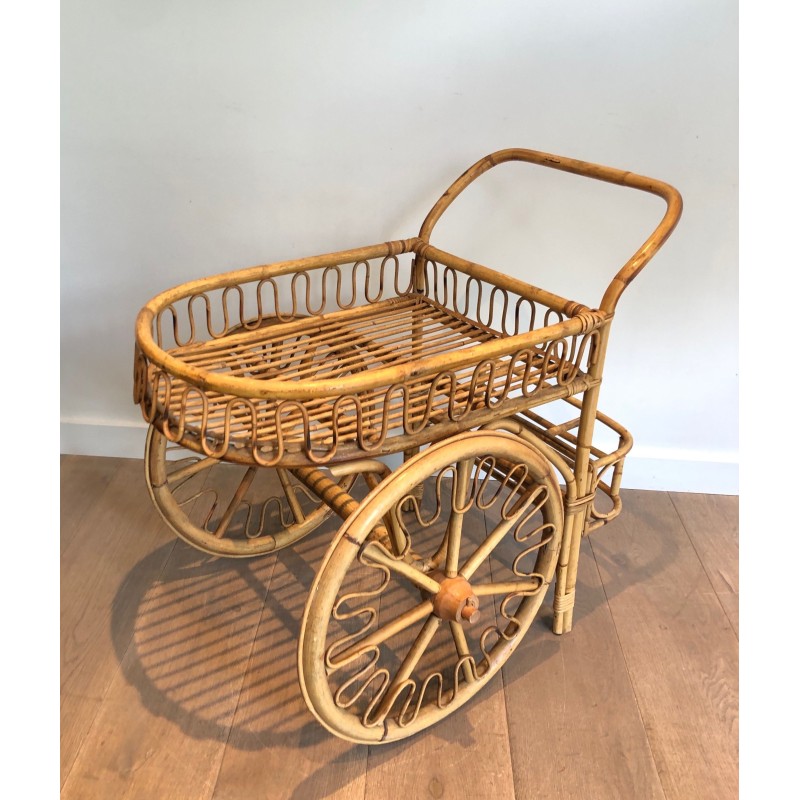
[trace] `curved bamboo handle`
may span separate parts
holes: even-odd
[[[432,229],[443,213],[460,193],[478,177],[496,165],[509,161],[523,161],[645,191],[659,196],[667,202],[666,213],[659,224],[643,244],[615,275],[604,294],[600,306],[601,310],[613,312],[622,293],[627,286],[642,270],[671,234],[680,218],[682,210],[682,198],[675,188],[663,182],[626,171],[529,149],[506,149],[491,154],[478,161],[458,178],[439,199],[425,219],[418,235],[424,242],[429,242]]]

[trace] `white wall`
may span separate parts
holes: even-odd
[[[472,162],[497,148],[529,147],[641,172],[674,184],[684,194],[685,214],[675,235],[620,301],[600,407],[632,430],[637,444],[626,469],[626,485],[692,491],[737,492],[737,5],[735,0],[597,0],[591,3],[523,2],[326,2],[65,0],[62,6],[62,241],[62,451],[139,456],[144,438],[140,414],[131,401],[133,322],[139,306],[163,288],[205,274],[412,235],[443,189]],[[442,220],[433,241],[451,250],[589,304],[597,304],[607,281],[661,217],[660,200],[518,163],[499,167],[475,183]]]

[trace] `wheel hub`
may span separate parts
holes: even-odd
[[[480,616],[479,608],[479,599],[474,593],[470,584],[466,579],[459,575],[449,578],[440,573],[432,575],[440,584],[440,590],[432,597],[433,603],[433,613],[443,620],[464,623],[474,623],[478,621]]]

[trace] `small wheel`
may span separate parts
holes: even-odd
[[[310,710],[329,731],[345,739],[361,743],[389,742],[405,738],[441,720],[466,702],[489,681],[517,646],[532,623],[554,574],[563,530],[562,496],[550,463],[522,440],[506,433],[478,431],[463,434],[434,445],[410,459],[375,488],[345,522],[328,551],[307,600],[300,633],[298,658],[301,688]]]
[[[145,475],[151,498],[164,520],[177,535],[195,548],[216,556],[235,557],[256,557],[291,545],[317,528],[332,512],[285,470],[242,466],[203,456],[170,442],[154,427],[150,425],[145,448]],[[353,474],[342,478],[338,484],[347,491],[356,478]]]

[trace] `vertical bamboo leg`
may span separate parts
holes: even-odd
[[[410,492],[420,505],[421,505],[424,491],[424,484],[420,484],[412,487]],[[403,454],[404,463],[410,460],[411,458],[419,453],[421,449],[420,447],[415,447],[404,451]],[[411,511],[411,504],[408,500],[401,508],[402,511]]]
[[[580,534],[581,528],[578,516],[573,510],[565,520],[565,526],[556,574],[556,582],[553,606],[554,613],[553,626],[553,633],[560,634],[570,632],[572,623],[572,609],[574,605],[574,585],[571,594],[568,589],[569,582],[568,578],[570,563],[574,561],[577,562],[577,557],[573,558],[573,547],[580,547]]]
[[[587,508],[592,499],[591,495],[587,496],[589,489],[589,452],[596,405],[596,392],[594,401],[587,397],[584,401],[584,414],[588,405],[591,410],[591,416],[582,416],[575,468],[575,476],[578,496],[568,511],[569,522],[562,544],[555,590],[553,631],[557,634],[568,633],[572,628],[572,623],[581,540],[585,526]],[[585,438],[587,428],[589,445],[579,443]]]
[[[588,510],[593,498],[590,470],[590,454],[600,386],[598,384],[584,392],[577,438],[576,456],[574,471],[576,483],[576,498],[568,512],[570,521],[568,535],[564,537],[557,575],[554,603],[554,614],[553,631],[558,634],[570,632],[572,625],[581,539],[585,529]],[[592,350],[589,372],[591,376],[599,379],[602,373],[608,338],[609,326],[601,330]]]
[[[393,510],[389,510],[383,517],[384,524],[389,532],[390,541],[394,555],[399,557],[404,550],[406,543],[406,539],[394,515]],[[379,484],[380,480],[375,473],[365,471],[364,475],[365,481],[371,490],[375,489]]]

